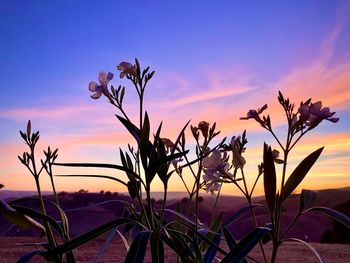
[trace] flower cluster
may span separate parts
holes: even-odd
[[[220,181],[221,176],[225,177],[229,175],[229,166],[227,154],[225,151],[222,156],[221,152],[218,150],[214,150],[211,154],[211,155],[204,158],[202,164],[204,173],[203,178],[206,184],[206,191],[212,193],[219,190],[221,186]]]
[[[110,97],[110,93],[108,89],[108,85],[109,81],[113,79],[114,75],[114,74],[110,72],[106,73],[102,71],[100,71],[98,81],[99,79],[99,84],[93,81],[89,83],[88,87],[90,91],[95,93],[91,96],[91,98],[96,99],[100,98],[102,94],[109,98]],[[136,74],[136,67],[130,63],[126,62],[121,62],[117,68],[117,70],[121,71],[120,76],[121,79],[125,76],[135,76]]]
[[[315,103],[311,103],[311,100],[309,100],[304,103],[302,102],[299,107],[298,112],[300,114],[299,121],[303,123],[310,128],[310,129],[315,127],[324,120],[327,120],[332,122],[335,123],[339,121],[339,118],[335,117],[332,117],[336,114],[335,113],[330,111],[329,107],[326,107],[322,108],[322,103],[323,102],[319,101]]]

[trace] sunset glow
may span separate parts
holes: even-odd
[[[264,141],[278,148],[272,137],[253,120],[239,120],[250,109],[256,109],[267,103],[273,126],[282,139],[286,132],[285,117],[277,99],[279,90],[299,107],[300,102],[312,98],[314,102],[320,101],[341,119],[335,124],[325,121],[303,138],[302,142],[292,151],[289,168],[294,167],[310,153],[323,146],[324,150],[320,158],[299,188],[318,189],[345,187],[350,185],[350,1],[299,1],[268,3],[261,1],[238,2],[226,1],[219,4],[181,1],[110,1],[99,5],[90,1],[43,1],[3,1],[0,5],[1,60],[0,137],[0,183],[4,184],[6,190],[35,190],[35,184],[30,175],[17,158],[26,148],[17,131],[24,130],[30,118],[34,130],[40,130],[41,135],[38,152],[48,147],[59,148],[58,162],[102,162],[120,164],[119,147],[127,150],[127,143],[136,143],[114,116],[118,112],[103,98],[92,100],[88,88],[89,81],[97,81],[99,70],[114,72],[115,76],[111,83],[116,87],[120,84],[126,87],[125,106],[134,121],[138,121],[136,93],[130,83],[120,78],[116,67],[122,61],[133,61],[136,56],[144,67],[149,66],[156,72],[146,91],[145,106],[150,116],[153,133],[163,120],[162,137],[174,139],[189,119],[194,126],[203,120],[214,123],[221,132],[219,138],[236,136],[247,130],[248,142],[246,154],[248,183],[252,184],[262,159]],[[124,187],[105,180],[56,177],[58,191],[77,191],[82,188],[91,191],[109,190],[113,192],[126,192]],[[169,184],[170,191],[186,191],[175,174]],[[223,194],[240,194],[234,187],[224,186]],[[49,179],[44,174],[41,179],[44,190],[50,190]],[[187,135],[189,147],[195,146],[188,129]],[[57,168],[56,173],[70,173],[72,169]],[[160,181],[154,187],[154,191],[163,191]],[[255,194],[263,194],[263,187],[260,183]],[[105,171],[124,179],[123,173]],[[102,173],[90,169],[88,173]]]

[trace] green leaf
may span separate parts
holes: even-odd
[[[130,169],[129,164],[126,159],[122,150],[120,149],[119,148],[120,152],[120,157],[123,167],[124,167],[130,170],[133,170],[133,168]],[[126,172],[126,174],[129,180],[133,180],[135,179],[130,173]]]
[[[218,251],[222,254],[225,255],[227,254],[223,249],[218,246],[211,240],[201,233],[201,231],[196,229],[192,224],[189,224],[185,222],[177,222],[173,221],[167,224],[168,228],[171,225],[176,224],[180,224],[185,227],[192,231],[194,235],[195,235],[202,239],[210,245],[212,246]],[[177,232],[184,238],[188,238],[188,234],[180,232]],[[171,231],[171,229],[167,228],[166,231]]]
[[[169,247],[179,256],[183,263],[184,262],[195,262],[195,258],[191,249],[180,235],[181,232],[176,231],[172,230],[169,230],[166,235],[163,234],[160,236],[164,243]]]
[[[103,175],[81,175],[73,174],[75,175],[67,174],[58,174],[54,176],[59,177],[89,177],[98,178],[109,179],[115,181],[124,185],[124,186],[128,186],[126,185],[128,184],[123,181],[117,178],[111,176]]]
[[[149,167],[150,170],[156,170],[156,172],[159,168],[160,167],[166,164],[170,161],[183,156],[187,154],[189,151],[190,150],[186,150],[186,151],[173,154],[171,154],[155,161],[150,164]]]
[[[350,218],[347,216],[337,211],[330,208],[324,207],[313,207],[308,209],[303,212],[304,213],[312,211],[315,211],[323,213],[338,221],[343,224],[349,228],[350,228]]]
[[[236,221],[240,216],[249,211],[250,211],[250,209],[257,207],[261,207],[268,211],[267,207],[261,204],[252,204],[251,206],[247,206],[242,208],[233,215],[223,223],[222,228],[222,229],[227,227],[229,225]]]
[[[183,145],[184,143],[185,138],[184,137],[185,131],[190,122],[190,119],[184,126],[180,132],[174,144],[174,146],[171,153],[173,154],[175,151],[177,147],[180,142],[181,138],[183,141]]]
[[[204,256],[203,261],[203,262],[208,263],[214,262],[213,261],[214,259],[217,252],[217,251],[214,246],[209,246]],[[213,242],[218,246],[220,245],[221,239],[221,233],[216,233],[212,239]],[[210,233],[211,232],[207,233],[210,234]],[[203,242],[202,244],[204,244]]]
[[[115,228],[116,229],[112,229],[107,237],[107,238],[103,244],[94,258],[93,257],[92,263],[98,263],[99,260],[105,251],[108,247],[114,236],[118,230]]]
[[[45,253],[45,251],[37,250],[35,251],[33,251],[21,257],[17,262],[18,263],[26,263],[30,261],[34,256],[40,255]]]
[[[142,231],[137,234],[132,244],[131,245],[125,260],[125,263],[137,263],[144,262],[144,258],[146,253],[148,241],[150,237],[151,233],[150,231]]]
[[[318,195],[317,192],[310,190],[303,189],[300,196],[299,205],[299,213],[300,213],[306,209],[311,208],[314,204],[316,202],[317,196]]]
[[[116,115],[116,116],[122,124],[126,127],[130,134],[134,137],[138,144],[140,144],[141,140],[141,134],[139,128],[137,128],[134,124],[122,117],[118,115]]]
[[[276,195],[276,174],[274,162],[271,147],[264,143],[264,152],[263,156],[264,170],[264,186],[265,198],[269,208],[271,212],[273,212],[275,207]]]
[[[320,263],[324,263],[323,259],[321,257],[314,247],[310,244],[302,240],[295,238],[290,238],[282,240],[282,243],[289,242],[296,242],[300,243],[304,245],[312,251],[312,252],[316,257]]]
[[[145,170],[147,170],[148,164],[147,159],[149,156],[149,141],[150,129],[150,125],[149,118],[147,112],[145,114],[144,122],[142,126],[140,142],[140,151],[141,161],[143,166]],[[146,178],[146,183],[148,180],[152,178]]]
[[[139,194],[139,193],[141,186],[139,181],[132,180],[134,181],[129,181],[127,184],[129,194],[131,198],[135,199]]]
[[[58,224],[56,220],[50,216],[44,214],[33,209],[25,207],[15,205],[11,205],[11,207],[15,209],[17,211],[29,217],[38,218],[43,220],[49,223],[55,230],[59,232],[62,238],[66,240],[68,238],[65,233],[60,224]]]
[[[232,249],[230,251],[222,260],[221,263],[238,263],[248,255],[248,254],[259,242],[270,230],[271,229],[260,227],[258,227],[252,231],[247,235]]]
[[[323,150],[324,147],[322,147],[312,153],[303,160],[295,169],[289,177],[282,189],[281,194],[281,202],[282,202],[287,199],[302,181],[311,168],[314,164],[320,155]]]
[[[41,231],[45,231],[45,228],[39,223],[19,209],[16,209],[16,207],[12,207],[2,200],[0,200],[0,214],[4,215],[7,219],[10,222],[22,228],[26,229],[33,228],[37,229]]]
[[[145,228],[143,225],[136,221],[128,219],[122,219],[124,218],[120,219],[116,219],[102,225],[86,233],[82,234],[82,235],[54,248],[53,248],[47,252],[50,254],[63,254],[92,240],[106,232],[116,227],[127,224],[137,224],[144,228]]]
[[[237,245],[237,243],[233,237],[230,232],[227,228],[223,228],[222,230],[227,244],[230,250],[234,248],[235,245]]]
[[[129,169],[122,166],[113,164],[95,163],[54,163],[53,165],[59,166],[74,167],[85,167],[104,168],[108,168],[115,169],[130,173],[131,175],[140,180],[141,179],[140,176],[133,171]],[[116,179],[115,177],[114,179]]]
[[[210,227],[210,232],[209,230],[206,236],[208,239],[212,240],[219,234],[216,232],[220,232],[220,226],[222,225],[223,217],[223,213],[220,213],[220,215],[214,219]],[[202,243],[200,249],[201,247],[201,251],[206,251],[208,247],[208,244],[204,243]]]

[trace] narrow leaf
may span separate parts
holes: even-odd
[[[312,211],[317,211],[325,214],[338,221],[343,224],[349,228],[350,228],[350,218],[342,213],[339,212],[330,208],[324,207],[313,207],[308,209],[303,212],[304,213]]]
[[[298,242],[304,245],[312,251],[312,252],[316,257],[320,263],[324,263],[323,259],[321,257],[314,247],[310,244],[302,240],[295,238],[290,238],[286,239],[282,241],[283,243],[288,242]]]
[[[141,161],[144,168],[146,170],[148,166],[147,159],[149,156],[149,147],[148,149],[149,144],[150,126],[149,118],[147,113],[146,111],[144,121],[142,126],[140,142],[140,151]],[[147,181],[151,178],[146,178],[146,182]]]
[[[273,212],[275,207],[276,193],[276,173],[275,168],[272,151],[270,147],[265,143],[264,144],[264,152],[263,156],[264,170],[264,184],[265,198],[269,208],[271,212]]]
[[[142,228],[143,226],[139,223],[133,220],[127,219],[115,219],[96,228],[78,237],[71,240],[70,241],[49,250],[50,255],[51,254],[62,254],[67,252],[92,240],[106,232],[116,227],[127,224],[139,224]]]
[[[287,199],[290,195],[297,187],[302,181],[311,168],[314,164],[322,152],[324,147],[322,147],[312,153],[303,160],[295,169],[289,177],[284,186],[281,193],[281,202],[282,202]]]
[[[223,229],[224,237],[228,246],[231,251],[237,243],[233,237],[230,232],[227,228],[225,228]],[[248,263],[247,258],[246,260],[245,258],[241,260],[241,263]]]
[[[45,253],[45,251],[35,250],[37,251],[33,251],[21,257],[17,262],[18,263],[26,263],[30,261],[34,256],[39,255]]]
[[[131,245],[125,260],[125,263],[135,263],[144,262],[144,258],[146,253],[148,241],[151,234],[151,232],[149,231],[142,231],[137,234],[132,244]]]
[[[92,263],[98,263],[99,259],[100,259],[112,240],[112,239],[118,230],[116,228],[111,230],[107,238],[101,247],[98,253],[94,258],[93,257]]]
[[[240,216],[249,211],[250,211],[251,208],[260,207],[264,208],[269,214],[267,207],[261,204],[251,204],[253,205],[242,208],[233,215],[223,223],[222,228],[226,228],[229,225],[237,220]]]
[[[20,227],[25,229],[34,228],[43,231],[45,231],[45,229],[40,223],[36,221],[32,218],[21,211],[16,209],[16,207],[12,207],[2,200],[0,200],[0,214],[4,215],[7,219],[10,222]]]
[[[126,127],[130,134],[134,137],[138,144],[140,144],[141,140],[140,130],[132,123],[129,121],[120,116],[116,115],[116,116],[122,124]]]
[[[248,255],[248,254],[259,242],[270,230],[271,229],[260,227],[258,228],[257,228],[252,231],[247,235],[232,249],[230,251],[222,260],[221,263],[238,263]]]

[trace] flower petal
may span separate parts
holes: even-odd
[[[100,98],[102,94],[102,92],[98,92],[94,93],[92,96],[91,94],[91,98],[96,99]]]
[[[107,78],[107,74],[105,72],[101,71],[100,70],[99,77],[99,81],[101,86],[107,86],[108,81]]]
[[[107,81],[109,81],[113,79],[114,75],[113,73],[109,72],[108,71],[107,77]]]
[[[98,84],[96,82],[92,81],[91,83],[90,81],[88,88],[89,86],[89,90],[92,92],[95,92],[98,86]]]

